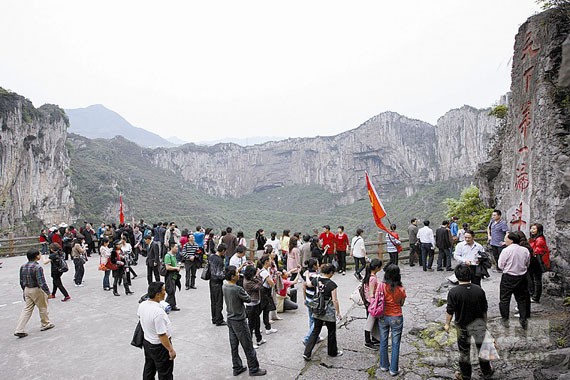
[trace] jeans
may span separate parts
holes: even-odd
[[[307,333],[303,339],[303,341],[305,344],[306,345],[307,344],[312,333],[314,329],[315,319],[311,310],[308,306],[308,301],[305,301],[305,305],[307,306],[308,315],[309,323],[309,329]]]
[[[485,324],[474,323],[467,328],[463,328],[456,326],[458,341],[457,340],[460,355],[459,358],[459,365],[463,379],[470,379],[472,374],[472,367],[470,357],[471,341],[471,337],[473,337],[477,348],[477,352],[479,352],[485,336],[486,329]],[[490,362],[479,358],[479,365],[484,375],[488,375],[492,372]]]
[[[155,380],[155,375],[158,371],[158,380],[173,380],[173,375],[174,361],[170,359],[168,351],[162,344],[152,344],[145,340],[143,340],[143,344],[145,359],[143,374],[143,380]]]
[[[73,260],[75,268],[74,283],[79,286],[82,282],[85,270],[84,271],[84,266],[83,262],[81,258],[74,258]]]
[[[51,295],[55,297],[58,287],[64,296],[64,297],[68,297],[69,295],[62,282],[61,279],[62,274],[54,271],[52,274],[53,286]]]
[[[530,316],[530,296],[528,290],[528,282],[527,275],[515,276],[509,274],[503,273],[500,284],[499,309],[503,321],[507,321],[509,318],[509,312],[511,297],[514,294],[520,314],[519,322],[523,328],[527,328],[527,320]]]
[[[358,257],[354,257],[355,263],[355,273],[358,275],[365,269],[366,265],[366,258],[364,257],[360,258]]]
[[[434,257],[434,252],[433,247],[431,243],[421,243],[421,260],[423,265],[423,269],[425,272],[428,268],[431,269],[433,263]]]
[[[257,342],[261,342],[263,338],[262,337],[260,330],[261,323],[260,318],[261,310],[259,302],[257,305],[251,306],[246,306],[246,311],[249,329],[252,337],[255,335]]]
[[[443,266],[445,263],[446,269],[450,270],[452,269],[451,264],[451,259],[452,257],[451,252],[451,248],[439,248],[439,250],[437,262],[437,268],[438,270],[443,269]]]
[[[389,369],[393,374],[398,372],[399,364],[399,355],[401,338],[403,327],[403,316],[384,316],[378,319],[380,334],[380,368]],[[388,338],[391,329],[392,331],[392,344],[391,361],[388,357]]]
[[[109,278],[111,270],[106,270],[104,271],[103,284],[103,288],[110,288],[110,282]]]
[[[250,374],[259,371],[259,364],[256,355],[248,325],[245,319],[241,320],[234,320],[228,319],[227,322],[229,333],[229,337],[232,359],[232,367],[235,372],[241,369],[243,365],[239,352],[240,343],[246,356],[247,361]]]
[[[346,251],[337,251],[337,255],[338,267],[339,272],[345,272],[346,270]]]
[[[323,326],[326,325],[328,334],[327,347],[327,352],[329,356],[337,356],[338,352],[337,344],[336,331],[336,321],[332,322],[325,321],[314,318],[314,327],[309,339],[305,347],[304,355],[311,358],[312,351],[317,341]]]
[[[223,308],[223,293],[222,289],[223,283],[210,280],[209,282],[210,290],[211,311],[212,323],[217,324],[223,322],[222,310]]]

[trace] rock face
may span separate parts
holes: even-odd
[[[69,158],[67,153],[66,144],[68,122],[64,112],[57,106],[47,104],[36,110],[29,100],[0,88],[0,204],[2,212],[0,214],[0,232],[15,230],[19,232],[28,232],[28,226],[35,228],[34,221],[42,221],[50,223],[70,220],[70,209],[73,204],[70,191],[69,170]]]
[[[385,190],[403,187],[408,196],[423,184],[439,180],[472,176],[476,166],[486,158],[488,142],[496,128],[496,118],[488,116],[489,110],[479,110],[465,106],[449,112],[438,120],[437,127],[418,120],[413,120],[392,112],[385,112],[370,119],[356,129],[331,137],[299,138],[246,147],[230,144],[219,144],[213,147],[205,147],[189,144],[173,149],[156,149],[151,153],[153,162],[160,167],[179,173],[188,181],[211,195],[226,197],[236,197],[274,187],[314,184],[321,185],[333,193],[343,193],[342,203],[348,204],[365,195],[364,170],[368,171],[372,178]]]
[[[570,164],[570,90],[556,85],[562,59],[562,45],[570,31],[570,21],[564,12],[554,9],[532,17],[521,26],[515,40],[515,50],[513,59],[512,80],[508,119],[503,129],[499,131],[497,140],[488,163],[484,164],[478,174],[482,195],[489,205],[501,209],[512,230],[522,230],[528,233],[531,223],[541,223],[552,252],[554,270],[562,281],[562,288],[567,292],[570,288],[570,231],[570,185],[568,181]]]

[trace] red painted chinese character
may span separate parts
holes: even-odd
[[[529,68],[524,71],[523,76],[524,92],[527,93],[528,93],[532,76],[534,70],[534,66],[530,66]]]
[[[524,203],[520,202],[519,207],[515,209],[515,213],[513,215],[512,213],[512,218],[510,222],[513,225],[518,227],[516,228],[520,231],[526,227],[527,222],[522,219],[523,211],[523,204]]]
[[[521,60],[525,60],[526,59],[528,54],[528,58],[532,58],[536,56],[538,53],[540,49],[539,48],[533,49],[533,44],[532,33],[528,32],[525,37],[525,42],[523,47]]]
[[[529,175],[527,171],[527,167],[526,163],[521,163],[516,169],[516,174],[515,189],[522,192],[526,190],[528,188],[529,184]]]
[[[527,132],[528,128],[530,127],[531,119],[531,103],[529,100],[522,108],[523,119],[521,123],[520,123],[518,127],[519,133],[523,134],[523,141],[526,142]]]

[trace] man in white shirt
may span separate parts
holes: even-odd
[[[434,258],[435,242],[434,234],[433,230],[429,227],[430,221],[425,219],[423,222],[424,226],[418,230],[417,237],[420,242],[421,253],[422,257],[423,271],[433,271],[432,266]],[[429,262],[427,261],[429,256]]]
[[[480,253],[485,251],[483,247],[478,243],[474,241],[474,232],[471,230],[465,230],[464,237],[465,240],[457,244],[455,248],[454,255],[455,260],[459,262],[459,264],[465,264],[469,266],[471,273],[471,283],[481,286],[481,274],[477,275],[476,269],[479,262],[479,257]]]
[[[140,304],[137,312],[144,335],[144,339],[143,344],[145,356],[145,361],[143,375],[143,380],[150,379],[154,379],[157,372],[159,379],[173,379],[173,370],[176,353],[172,345],[170,338],[171,337],[170,328],[171,323],[166,313],[159,303],[165,299],[166,291],[163,282],[153,282],[149,285],[147,294],[149,299]]]

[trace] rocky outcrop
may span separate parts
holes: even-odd
[[[64,112],[59,107],[47,104],[37,109],[33,106],[31,102],[23,97],[0,88],[0,208],[0,232],[11,230],[24,233],[28,231],[28,227],[37,228],[34,222],[39,221],[46,223],[66,221],[70,220],[70,209],[73,204],[70,191],[69,170],[69,158],[67,153],[66,144],[68,122]]]
[[[315,184],[323,186],[331,192],[342,194],[341,203],[349,204],[365,195],[364,170],[368,171],[383,192],[399,188],[408,196],[425,183],[452,178],[472,176],[477,164],[485,159],[489,140],[496,126],[496,118],[488,116],[488,110],[479,110],[466,106],[450,111],[439,120],[436,127],[422,121],[410,119],[393,112],[385,112],[370,119],[357,128],[335,136],[291,139],[247,147],[243,147],[233,144],[219,144],[213,147],[206,147],[188,144],[178,148],[153,150],[151,159],[158,166],[181,174],[185,179],[213,196],[236,197],[274,187]]]
[[[570,21],[565,13],[556,8],[532,17],[521,26],[515,40],[512,75],[511,93],[507,123],[499,133],[489,161],[478,174],[482,195],[489,205],[503,210],[511,229],[528,232],[531,222],[544,224],[546,236],[552,251],[555,280],[561,280],[563,290],[570,291],[570,197],[570,186],[568,182],[570,163],[570,89],[556,85],[562,59],[562,46],[570,31]]]

